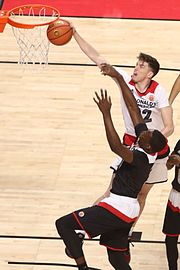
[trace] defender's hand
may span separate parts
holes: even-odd
[[[99,109],[104,115],[106,114],[110,114],[111,104],[112,106],[111,98],[107,96],[107,90],[105,90],[101,89],[100,91],[100,95],[99,96],[97,92],[95,92],[96,98],[93,98],[94,101],[97,105]]]
[[[103,63],[101,66],[101,72],[103,75],[107,75],[111,77],[117,77],[118,73],[115,68],[111,65],[106,63]]]

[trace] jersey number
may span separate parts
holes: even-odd
[[[143,115],[145,115],[143,118],[146,124],[147,123],[152,122],[152,118],[150,118],[152,111],[147,109],[144,109],[142,112]]]

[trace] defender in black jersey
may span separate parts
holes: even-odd
[[[178,248],[177,244],[178,242],[178,238],[180,234],[180,140],[179,140],[176,145],[173,152],[172,153],[169,157],[167,164],[168,169],[172,169],[175,165],[175,174],[174,179],[172,182],[172,188],[169,195],[166,211],[165,215],[163,228],[163,232],[166,236],[165,240],[166,246],[166,250],[169,268],[169,270],[177,270],[178,268],[177,262],[178,258]]]
[[[147,179],[157,155],[156,152],[160,151],[166,144],[166,139],[158,130],[148,130],[139,111],[135,100],[127,85],[122,77],[119,77],[123,95],[132,119],[138,139],[137,145],[130,149],[123,145],[114,127],[111,117],[111,98],[107,96],[107,91],[101,90],[100,95],[97,92],[94,100],[102,114],[108,142],[112,151],[123,159],[117,170],[116,175],[112,183],[112,188],[109,197],[105,198],[97,205],[77,210],[72,213],[60,218],[56,222],[56,226],[59,234],[62,238],[69,252],[76,262],[79,270],[89,269],[85,260],[81,242],[75,230],[84,230],[90,238],[100,235],[100,244],[106,246],[109,260],[114,269],[130,270],[131,268],[125,258],[124,253],[128,245],[128,234],[132,225],[139,215],[139,205],[137,196],[143,184]]]

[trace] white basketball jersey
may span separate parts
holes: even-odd
[[[163,123],[160,109],[169,106],[168,98],[167,97],[166,90],[154,80],[152,80],[150,85],[147,90],[143,93],[141,93],[137,90],[133,81],[132,81],[130,76],[124,71],[120,69],[115,67],[118,72],[122,75],[127,84],[131,90],[136,100],[146,124],[147,124],[148,129],[156,129],[160,131],[164,128],[164,124]],[[135,133],[133,124],[127,108],[121,93],[121,101],[120,99],[121,104],[122,112],[126,130],[125,133],[135,136]]]

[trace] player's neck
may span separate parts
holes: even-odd
[[[136,89],[141,93],[145,93],[149,86],[151,82],[151,80],[145,80],[141,82],[137,82],[135,85]]]

